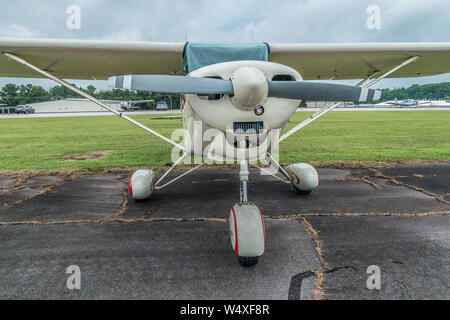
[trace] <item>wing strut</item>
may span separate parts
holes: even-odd
[[[155,190],[159,190],[178,180],[184,176],[188,174],[197,169],[205,163],[203,162],[199,165],[180,175],[174,179],[162,186],[160,186],[160,184],[177,166],[181,164],[184,159],[189,155],[188,153],[184,152],[182,156],[179,158],[177,162],[173,164],[169,170],[164,174],[162,176],[154,185]]]
[[[339,102],[329,107],[325,107],[320,110],[316,113],[308,118],[280,137],[280,142],[284,140],[290,136],[328,113],[338,107],[343,103]],[[415,56],[408,59],[399,65],[395,67],[369,83],[363,86],[362,85],[371,78],[372,78],[373,74],[366,79],[358,83],[356,86],[362,86],[364,92],[364,89],[367,89],[377,83],[381,80],[393,73],[399,69],[417,60],[421,56]]]
[[[164,141],[168,143],[181,150],[185,151],[185,148],[160,134],[153,130],[127,116],[115,110],[88,94],[46,71],[43,70],[29,63],[23,59],[16,56],[10,53],[3,53],[4,55],[13,60],[24,65],[29,68],[58,83],[80,95],[86,98],[95,103],[101,107],[126,120],[154,135]]]

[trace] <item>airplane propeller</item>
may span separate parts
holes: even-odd
[[[178,94],[199,94],[203,95],[216,94],[235,94],[232,80],[224,80],[212,78],[206,78],[179,76],[155,75],[134,75],[132,76],[118,76],[109,78],[109,84],[111,87],[145,91]],[[326,101],[353,101],[366,102],[380,99],[381,95],[381,91],[372,89],[367,89],[355,86],[329,83],[302,81],[268,81],[268,86],[267,97],[301,100]]]
[[[355,86],[329,83],[325,83],[301,81],[269,81],[269,92],[268,96],[280,98],[302,100],[325,101],[358,101],[363,102],[377,100],[381,99],[381,91],[372,89],[367,89]]]
[[[231,81],[227,81],[219,79],[178,76],[158,75],[135,75],[131,76],[125,76],[109,77],[109,86],[117,88],[155,92],[179,94],[233,94],[234,90]]]

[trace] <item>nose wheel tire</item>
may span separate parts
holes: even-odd
[[[242,266],[246,267],[255,266],[258,262],[258,258],[263,255],[265,248],[265,230],[262,216],[257,206],[251,203],[238,203],[231,209],[229,222],[230,224],[230,236],[232,247],[237,256],[239,262]]]
[[[259,257],[245,257],[237,256],[238,261],[242,267],[250,267],[254,266],[258,264]]]

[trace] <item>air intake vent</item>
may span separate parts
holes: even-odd
[[[233,124],[234,134],[248,135],[251,134],[258,134],[263,133],[264,126],[262,121],[260,122],[234,122]]]
[[[272,81],[296,81],[294,77],[290,75],[275,75],[272,79]]]

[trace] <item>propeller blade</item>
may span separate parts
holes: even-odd
[[[381,99],[381,91],[372,89],[368,89],[354,86],[337,84],[299,81],[269,81],[269,97],[273,97],[289,99],[320,101],[356,101],[363,102],[377,100]]]
[[[233,94],[234,90],[231,81],[209,78],[188,77],[184,76],[151,75],[129,75],[127,76],[117,76],[109,78],[109,86],[117,88],[155,92],[181,94],[201,94],[205,95],[214,94]]]

